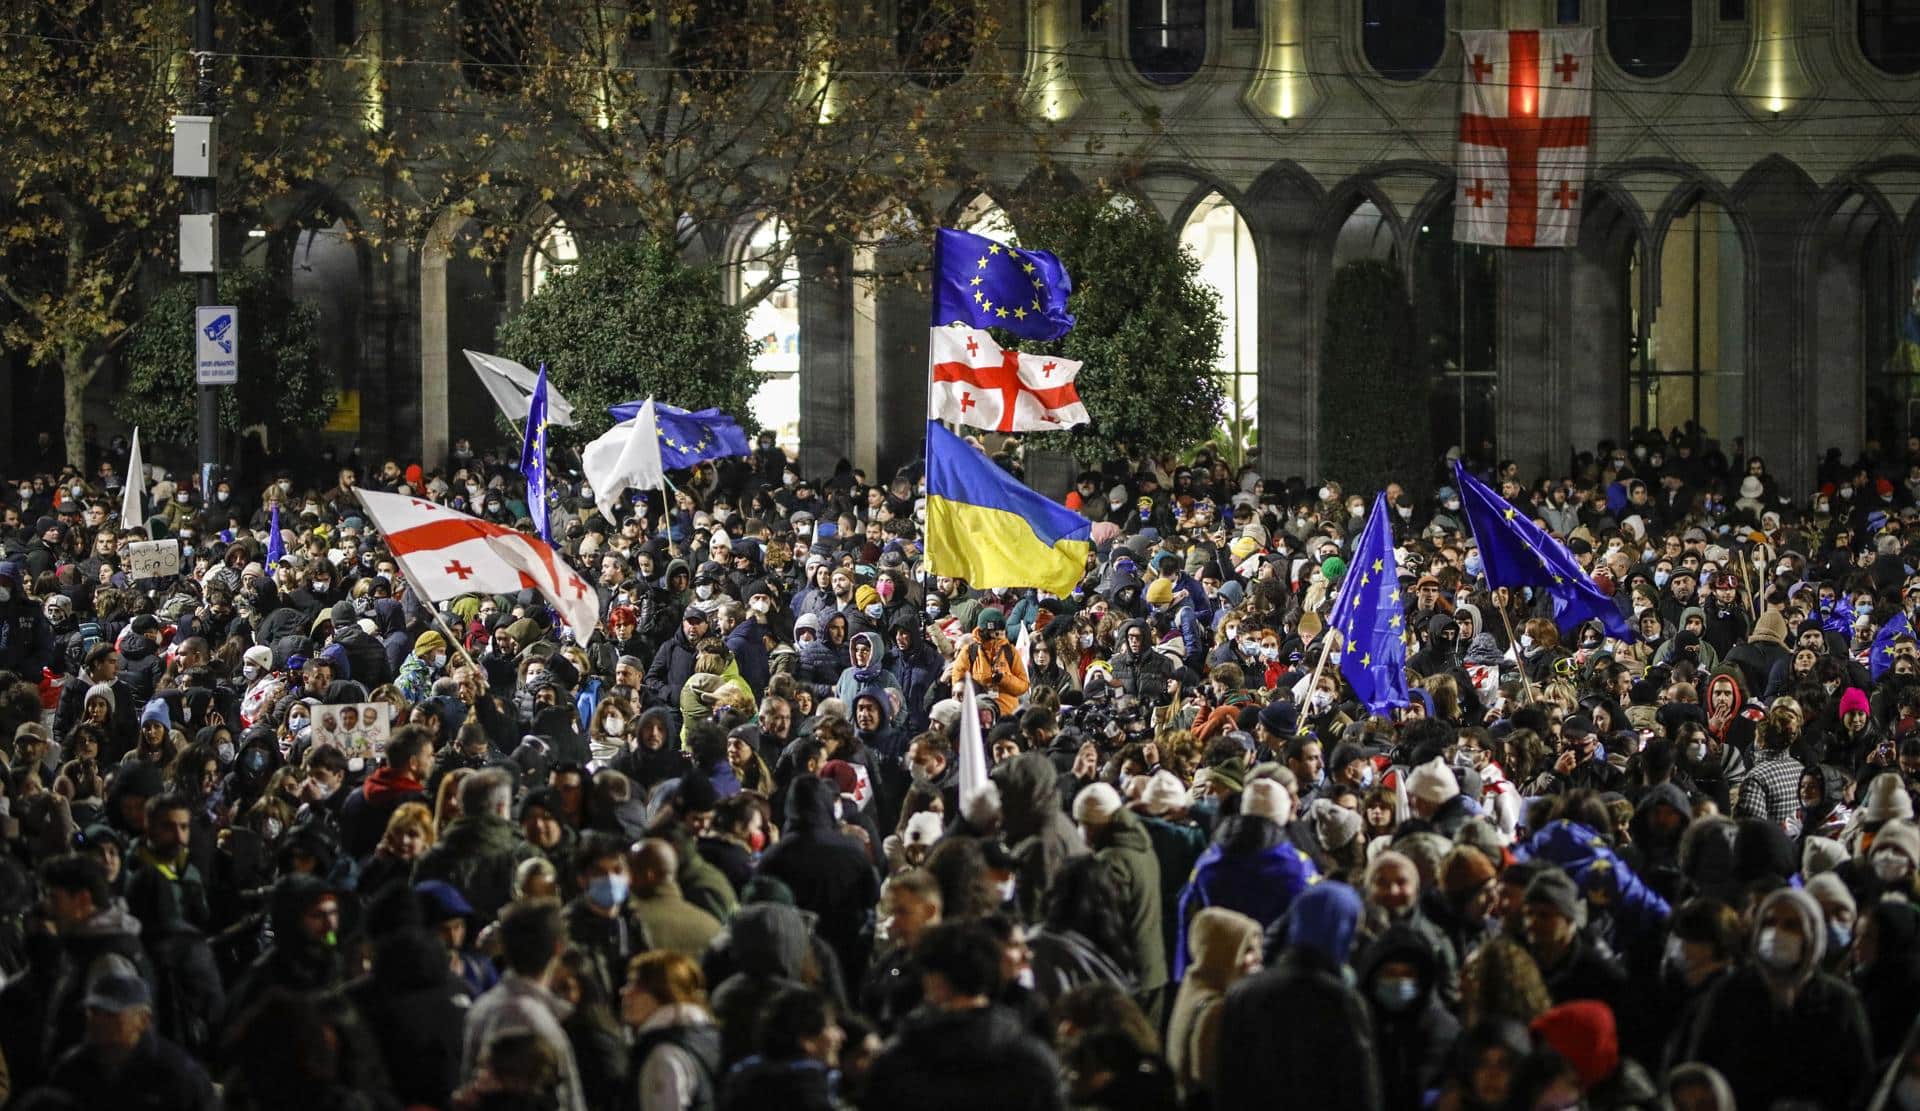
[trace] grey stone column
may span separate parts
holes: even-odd
[[[875,252],[874,333],[876,371],[874,397],[865,400],[874,406],[877,466],[873,481],[884,482],[898,469],[923,455],[928,372],[928,294],[917,277],[925,274],[929,263],[927,247],[917,242],[882,248]],[[803,405],[808,388],[803,382]]]
[[[836,248],[806,248],[799,252],[800,285],[799,300],[800,331],[799,374],[800,410],[800,461],[802,473],[819,482],[832,474],[835,464],[853,451],[853,351],[853,288],[849,253]]]
[[[1744,224],[1746,252],[1744,313],[1746,322],[1745,413],[1749,451],[1763,454],[1769,469],[1797,496],[1812,482],[1818,446],[1813,437],[1816,411],[1809,391],[1815,387],[1810,365],[1803,266],[1809,253],[1803,249],[1817,190],[1797,168],[1776,159],[1755,168],[1735,191],[1735,220]]]
[[[1499,267],[1496,446],[1500,456],[1518,461],[1524,475],[1563,473],[1571,442],[1570,420],[1559,289],[1566,272],[1565,251],[1556,249],[1508,249],[1501,252]]]
[[[1264,476],[1277,479],[1296,474],[1312,479],[1317,474],[1318,364],[1326,282],[1330,274],[1333,235],[1324,232],[1324,207],[1320,198],[1290,175],[1272,174],[1255,184],[1242,210],[1258,254],[1258,457],[1253,461]]]

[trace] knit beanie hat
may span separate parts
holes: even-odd
[[[1150,815],[1161,815],[1170,810],[1184,807],[1188,801],[1187,791],[1177,776],[1164,769],[1156,771],[1149,779],[1140,797],[1141,807]]]
[[[1843,716],[1850,712],[1857,711],[1863,713],[1870,713],[1870,703],[1865,693],[1857,688],[1848,687],[1840,696],[1838,712]]]
[[[1122,800],[1117,790],[1111,785],[1104,782],[1096,782],[1084,788],[1075,796],[1072,807],[1072,815],[1075,821],[1087,825],[1104,825],[1111,821],[1122,807]]]
[[[1452,771],[1440,756],[1436,756],[1428,762],[1414,769],[1408,778],[1408,792],[1411,797],[1436,805],[1442,804],[1459,794],[1459,788]]]
[[[1920,864],[1920,828],[1907,818],[1889,822],[1878,831],[1873,840],[1869,855],[1876,854],[1888,848],[1903,852],[1909,861]]]
[[[1144,595],[1145,600],[1148,604],[1156,607],[1169,605],[1173,600],[1173,588],[1171,580],[1163,578],[1155,580],[1147,586]]]
[[[413,647],[413,654],[423,659],[432,652],[446,649],[447,645],[445,639],[438,631],[429,629],[423,632],[417,637]]]
[[[1272,779],[1256,779],[1245,786],[1242,792],[1241,812],[1245,815],[1267,818],[1283,826],[1291,820],[1293,809],[1293,800],[1283,785]]]
[[[1914,815],[1912,800],[1898,774],[1887,773],[1875,777],[1869,785],[1867,802],[1861,820],[1870,823],[1879,823],[1899,819],[1912,819]]]
[[[1556,867],[1542,872],[1531,880],[1527,886],[1524,899],[1527,904],[1543,903],[1551,906],[1576,923],[1581,921],[1582,900],[1574,881],[1563,871]]]
[[[1341,849],[1354,841],[1362,832],[1362,821],[1358,812],[1338,804],[1330,799],[1320,798],[1311,802],[1306,815],[1322,846],[1329,851]]]

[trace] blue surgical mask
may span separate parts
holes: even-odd
[[[1653,576],[1655,585],[1660,588],[1664,588],[1667,584],[1670,578],[1670,571],[1656,569]]]
[[[1419,986],[1417,979],[1381,977],[1374,982],[1373,993],[1375,1001],[1388,1010],[1397,1012],[1405,1010],[1418,998]]]
[[[1853,930],[1851,925],[1834,923],[1829,923],[1827,927],[1828,944],[1827,949],[1830,954],[1844,952],[1850,945],[1853,938]]]
[[[613,909],[623,904],[628,895],[630,883],[629,877],[624,874],[612,874],[594,877],[589,883],[586,893],[589,900],[603,909]]]
[[[1464,562],[1464,569],[1469,578],[1476,578],[1482,573],[1483,563],[1479,554],[1475,552],[1466,556]]]

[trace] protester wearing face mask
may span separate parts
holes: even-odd
[[[1871,1042],[1859,995],[1848,983],[1820,970],[1826,947],[1826,927],[1820,906],[1806,891],[1783,887],[1766,896],[1753,917],[1749,960],[1706,995],[1682,1036],[1678,1059],[1703,1062],[1717,1068],[1733,1086],[1740,1106],[1765,1107],[1783,1100],[1802,1100],[1821,1107],[1850,1107],[1858,1082],[1872,1067]]]
[[[1384,1107],[1418,1107],[1432,1081],[1436,1063],[1442,1060],[1461,1030],[1459,1020],[1441,1004],[1435,985],[1441,969],[1429,938],[1411,927],[1395,925],[1368,944],[1354,971],[1372,1017]]]

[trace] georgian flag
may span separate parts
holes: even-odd
[[[1074,360],[1002,350],[984,330],[957,325],[931,328],[930,343],[931,380],[929,417],[998,432],[1058,431],[1085,423],[1090,419],[1073,383],[1082,364]]]
[[[598,596],[590,582],[562,560],[553,548],[538,539],[419,498],[355,489],[370,519],[418,596],[433,603],[472,593],[513,594],[530,587],[545,597],[573,632],[577,643],[584,643],[598,621]]]
[[[1593,28],[1565,30],[1462,31],[1463,76],[1454,215],[1456,242],[1512,247],[1565,247],[1575,245],[1591,153]]]

